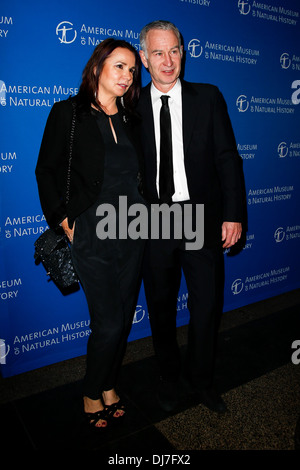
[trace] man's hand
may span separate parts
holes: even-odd
[[[242,228],[242,224],[238,222],[223,222],[222,227],[222,234],[223,248],[228,248],[232,246],[237,243],[237,241],[241,238]]]
[[[71,244],[73,241],[74,230],[75,224],[74,224],[72,229],[70,229],[68,223],[68,219],[66,218],[62,221],[61,225]]]

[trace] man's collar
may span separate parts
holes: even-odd
[[[167,95],[171,97],[171,99],[175,99],[173,100],[179,99],[177,98],[181,96],[181,82],[179,78],[178,78],[174,86],[166,93],[164,93],[157,89],[153,83],[152,81],[150,91],[153,102],[155,102],[159,100],[162,95]]]

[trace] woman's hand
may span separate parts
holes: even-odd
[[[73,243],[73,239],[74,231],[75,224],[74,224],[72,229],[69,228],[68,222],[68,218],[65,218],[61,223],[61,227],[62,227],[70,242],[71,243]]]

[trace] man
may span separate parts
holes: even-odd
[[[140,54],[142,62],[150,73],[152,81],[142,91],[138,108],[142,118],[142,138],[145,162],[145,195],[150,203],[180,204],[183,208],[190,203],[194,209],[200,204],[204,204],[204,246],[197,250],[188,249],[184,235],[181,240],[174,236],[169,239],[148,240],[144,282],[154,347],[160,369],[161,379],[158,400],[164,410],[172,410],[177,403],[177,394],[180,371],[180,356],[176,338],[176,309],[182,269],[187,283],[190,318],[186,362],[184,366],[185,377],[200,394],[202,403],[218,412],[226,411],[226,405],[213,388],[214,354],[218,321],[222,312],[223,280],[223,248],[230,248],[240,239],[242,230],[242,183],[240,161],[225,102],[216,86],[189,83],[179,78],[183,51],[178,30],[171,22],[156,21],[144,27],[140,35],[141,50]],[[172,167],[171,196],[164,198],[159,175],[164,171],[160,166],[166,144],[160,144],[160,134],[164,135],[164,130],[160,126],[159,116],[162,105],[161,95],[166,95],[171,115],[171,163]]]

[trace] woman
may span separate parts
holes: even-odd
[[[126,196],[128,205],[143,201],[138,189],[141,165],[138,141],[135,137],[135,118],[133,109],[139,95],[140,87],[139,83],[140,67],[139,56],[130,44],[122,40],[106,39],[97,46],[83,71],[82,82],[77,97],[54,104],[48,118],[40,150],[36,171],[41,205],[48,223],[52,227],[62,226],[70,241],[74,265],[86,295],[91,321],[90,326],[91,330],[87,350],[87,367],[84,382],[84,411],[90,425],[98,429],[108,426],[108,417],[120,418],[125,412],[115,387],[131,326],[138,293],[140,268],[144,241],[127,239],[97,238],[96,227],[100,219],[96,214],[97,207],[102,204],[111,204],[115,208],[118,228],[118,208],[119,196]],[[72,114],[72,99],[76,104],[76,118],[70,179],[70,193],[68,205],[64,202],[66,187],[69,142]]]

